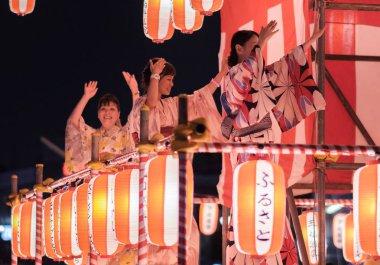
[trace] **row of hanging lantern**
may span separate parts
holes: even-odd
[[[109,257],[117,253],[125,246],[132,246],[138,243],[138,184],[139,172],[137,168],[131,168],[118,173],[103,173],[74,189],[53,195],[43,201],[43,243],[46,256],[55,260],[77,259],[76,264],[81,264],[81,259],[86,259],[92,248],[98,256]],[[234,190],[233,196],[235,200],[234,223],[236,223],[235,239],[240,250],[253,255],[265,256],[278,252],[281,248],[285,222],[285,180],[281,167],[267,161],[259,160],[245,162],[234,172],[234,181],[239,187]],[[170,155],[160,155],[148,161],[145,170],[145,221],[149,243],[161,246],[171,246],[177,243],[178,237],[178,168],[178,159]],[[29,217],[25,219],[26,209],[32,207],[34,202],[30,201],[13,207],[12,216],[13,233],[12,250],[17,257],[33,258],[34,254],[27,251],[34,249],[32,245],[35,240],[35,225],[32,221],[32,210],[26,211]],[[200,219],[200,229],[205,234],[211,234],[216,230],[218,217],[218,204],[202,204],[200,210],[200,216],[206,217]],[[193,177],[192,164],[188,162],[187,191],[188,239],[191,231],[193,196]],[[30,229],[23,230],[24,225]],[[29,226],[23,223],[29,221]]]
[[[32,13],[34,9],[35,4],[35,0],[9,0],[10,10],[14,13],[18,15],[23,16]]]
[[[380,257],[380,166],[377,161],[376,163],[371,163],[359,169],[354,173],[353,182],[353,211],[349,214],[337,214],[333,220],[333,242],[336,248],[343,249],[343,255],[345,260],[353,264],[359,264],[365,261],[369,256]],[[318,221],[317,213],[310,211],[305,211],[299,217],[302,231],[310,264],[318,264]]]
[[[222,8],[223,0],[144,0],[143,22],[144,32],[146,36],[156,43],[161,43],[169,39],[173,36],[175,28],[183,33],[191,33],[194,31],[199,30],[202,26],[205,15],[208,16]]]

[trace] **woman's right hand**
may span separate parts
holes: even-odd
[[[266,43],[273,35],[279,31],[278,28],[276,31],[275,29],[277,25],[277,21],[273,20],[269,22],[267,26],[261,28],[259,36],[259,40],[258,45],[262,48],[264,47]]]
[[[152,60],[149,60],[150,66],[150,70],[152,74],[158,74],[160,75],[165,67],[166,62],[164,58],[159,58],[154,64]]]
[[[90,99],[96,95],[98,89],[97,84],[99,82],[95,81],[89,81],[89,82],[84,84],[84,97],[89,100]]]

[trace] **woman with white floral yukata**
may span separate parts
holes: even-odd
[[[86,163],[90,161],[91,157],[91,135],[97,131],[101,136],[99,145],[100,157],[101,160],[106,160],[134,150],[134,143],[128,129],[129,125],[121,126],[120,121],[120,103],[116,96],[109,94],[105,94],[99,99],[98,106],[98,118],[101,124],[100,128],[96,129],[86,124],[82,116],[83,111],[90,99],[96,95],[98,89],[97,85],[97,81],[91,81],[84,84],[84,93],[69,117],[67,122],[65,140],[65,158],[64,173],[67,175],[85,168]],[[127,82],[130,86],[134,99],[138,96],[138,92],[137,83],[135,86]]]
[[[176,71],[173,65],[162,58],[154,58],[149,61],[142,73],[142,96],[136,101],[129,117],[130,130],[135,141],[138,142],[139,136],[140,110],[143,105],[147,105],[150,109],[149,120],[149,134],[151,138],[155,133],[160,133],[166,136],[173,134],[173,128],[178,125],[178,96],[172,97],[166,97],[170,95],[174,82]],[[224,140],[219,129],[221,121],[221,117],[216,107],[214,100],[212,96],[219,85],[222,78],[228,71],[226,64],[221,71],[204,87],[194,91],[194,93],[188,96],[188,119],[191,120],[200,117],[206,117],[213,141],[219,141]],[[159,264],[172,265],[177,264],[177,247],[160,247],[149,245],[148,250],[148,264]],[[198,264],[199,254],[199,234],[197,225],[194,219],[193,220],[189,242],[188,257],[188,265],[194,265]]]

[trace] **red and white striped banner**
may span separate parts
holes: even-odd
[[[296,206],[300,208],[304,207],[305,208],[313,208],[317,205],[317,201],[312,199],[296,199],[295,202]],[[352,207],[352,200],[350,199],[327,199],[326,198],[325,203],[326,206],[338,204],[344,205],[346,207]]]

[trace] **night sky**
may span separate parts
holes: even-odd
[[[63,159],[42,144],[40,138],[45,137],[64,150],[64,132],[67,118],[82,95],[84,82],[91,80],[99,80],[98,93],[87,106],[83,114],[87,123],[95,127],[101,126],[97,120],[96,107],[98,98],[105,93],[112,93],[118,96],[121,103],[122,113],[121,118],[124,123],[131,108],[131,95],[121,73],[125,69],[135,74],[139,82],[143,68],[150,57],[164,57],[176,66],[177,72],[172,94],[190,93],[208,83],[218,70],[218,54],[220,39],[220,13],[206,18],[201,29],[189,36],[176,31],[172,39],[162,44],[155,44],[144,35],[142,26],[143,0],[105,1],[74,0],[58,1],[36,0],[35,12],[22,18],[10,12],[8,1],[0,1],[0,32],[1,36],[0,61],[0,74],[1,96],[0,112],[1,118],[0,184],[1,200],[0,213],[10,211],[3,205],[10,190],[10,175],[17,172],[20,182],[19,188],[32,184],[35,178],[33,169],[36,163],[45,163],[45,177],[59,178]],[[214,186],[217,179],[208,180],[207,177],[210,172],[209,168],[199,168],[199,173],[206,176],[199,182]],[[8,216],[3,214],[0,218],[0,224],[9,221]],[[217,93],[215,97],[219,105]]]

